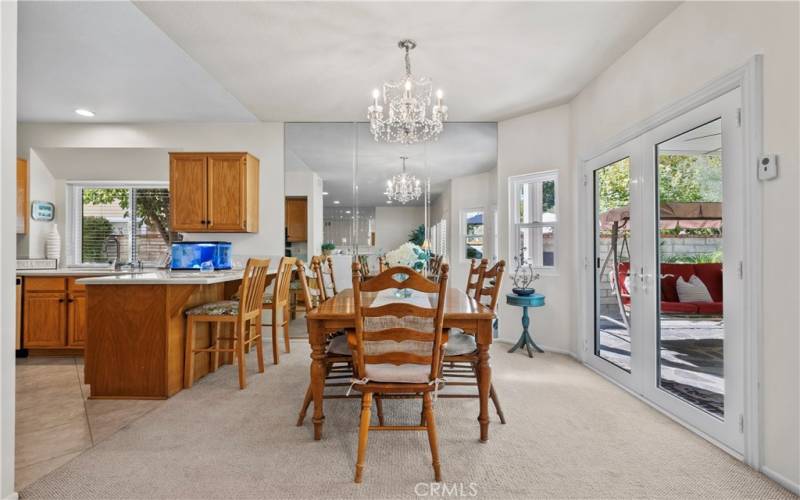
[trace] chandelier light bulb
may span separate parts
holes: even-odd
[[[380,91],[377,88],[372,91],[372,95],[373,99],[377,100],[378,99],[380,95]]]
[[[442,89],[438,89],[436,93],[436,96],[439,101],[441,101],[443,97],[443,93]]]

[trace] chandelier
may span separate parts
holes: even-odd
[[[370,122],[370,129],[376,141],[392,143],[411,144],[437,139],[443,128],[443,124],[447,119],[447,106],[443,104],[443,90],[437,90],[436,94],[437,102],[431,107],[432,81],[427,77],[414,78],[411,73],[410,51],[416,47],[416,41],[405,39],[398,42],[398,46],[405,51],[405,76],[400,80],[383,83],[382,104],[378,101],[382,94],[377,88],[372,92],[373,104],[369,106],[367,116]],[[389,116],[383,115],[386,107]],[[432,108],[428,117],[428,107]]]
[[[420,198],[422,191],[420,180],[414,176],[406,173],[406,161],[409,157],[401,156],[402,164],[402,169],[401,173],[393,176],[391,180],[387,180],[387,187],[384,193],[390,200],[396,200],[403,204]]]

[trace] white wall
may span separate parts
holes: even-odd
[[[490,258],[492,254],[491,250],[493,225],[491,207],[497,204],[496,177],[496,170],[468,176],[452,178],[449,191],[450,199],[448,226],[448,247],[450,271],[450,286],[465,289],[469,265],[469,261],[464,259],[463,243],[460,218],[462,210],[477,208],[484,209],[484,256]]]
[[[307,222],[308,233],[306,261],[312,256],[320,254],[323,241],[323,208],[322,179],[312,171],[286,171],[285,176],[285,196],[305,196],[307,200]]]
[[[375,207],[375,247],[385,253],[395,249],[404,243],[408,241],[408,236],[412,230],[424,223],[424,207]]]
[[[798,173],[800,125],[798,119],[800,78],[798,26],[799,6],[796,2],[774,3],[685,2],[579,94],[571,104],[575,151],[586,155],[630,126],[724,74],[742,65],[754,54],[764,54],[763,86],[764,150],[780,154],[780,177],[762,184],[763,210],[760,233],[751,236],[763,241],[762,278],[763,301],[762,348],[762,445],[764,472],[797,488],[800,483],[800,390],[798,316],[800,269],[798,234]]]
[[[20,123],[17,151],[20,156],[29,157],[32,148],[119,148],[122,155],[126,154],[125,149],[152,148],[163,150],[163,169],[155,179],[152,169],[133,170],[126,168],[115,169],[103,164],[94,169],[96,180],[109,180],[109,176],[123,175],[127,180],[167,180],[169,166],[167,151],[247,151],[260,159],[260,231],[254,234],[186,234],[186,240],[220,239],[233,242],[235,254],[244,255],[284,255],[284,194],[283,123],[211,123],[207,124],[189,123],[161,124],[46,124]],[[56,182],[56,197],[62,200],[55,210],[63,213],[64,182]],[[31,250],[44,246],[31,238],[30,245]],[[89,180],[64,174],[62,180]],[[75,174],[85,177],[91,173],[82,169]],[[53,165],[51,169],[64,172],[63,165]],[[62,240],[66,241],[66,228],[62,228]],[[141,176],[150,178],[135,178],[141,171]]]
[[[0,333],[0,386],[0,498],[15,498],[14,487],[15,413],[15,337],[11,334],[15,327],[14,295],[16,223],[16,156],[15,151],[16,135],[17,74],[17,2],[0,2],[0,167],[0,262]]]
[[[513,257],[509,250],[509,206],[508,177],[535,172],[557,170],[559,175],[557,198],[559,218],[556,264],[555,272],[542,273],[542,278],[533,284],[538,292],[546,295],[546,306],[532,311],[532,332],[537,343],[546,349],[564,352],[574,352],[576,321],[575,307],[574,238],[574,211],[572,205],[575,195],[573,187],[573,166],[570,148],[570,107],[566,105],[500,122],[498,126],[498,150],[497,187],[500,257],[506,260],[508,273],[504,285],[503,293],[510,293],[512,286],[511,276],[514,270]],[[521,312],[519,308],[506,305],[501,299],[498,312],[501,321],[500,338],[516,341],[521,333]]]
[[[56,180],[40,157],[35,151],[31,151],[28,157],[29,179],[29,201],[47,201],[55,203],[60,208],[64,206],[57,203]],[[54,222],[58,224],[59,230],[62,236],[64,235],[64,224],[57,219],[53,222],[38,221],[30,219],[29,213],[29,229],[27,234],[23,236],[18,236],[17,252],[19,257],[40,258],[45,258],[44,248],[46,238]],[[57,210],[55,214],[57,218],[63,216],[63,209]]]

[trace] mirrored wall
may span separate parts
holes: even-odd
[[[438,141],[412,145],[388,144],[374,141],[367,123],[288,123],[285,127],[285,188],[287,197],[307,197],[308,238],[305,242],[287,241],[286,254],[307,259],[324,251],[344,256],[342,270],[347,276],[349,263],[358,258],[372,271],[378,271],[378,259],[410,242],[433,254],[448,254],[449,226],[456,224],[451,218],[451,179],[483,173],[496,168],[497,148],[496,123],[448,123]]]

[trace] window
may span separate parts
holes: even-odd
[[[161,262],[169,250],[170,235],[169,224],[169,192],[166,184],[133,185],[105,184],[70,184],[71,210],[69,232],[71,239],[69,262],[76,264],[107,263],[114,260],[123,263],[140,261],[152,265]]]
[[[446,227],[447,223],[446,219],[442,219],[431,228],[431,248],[433,253],[437,255],[445,255],[447,250],[447,240]]]
[[[535,268],[554,269],[556,265],[558,220],[557,201],[557,171],[550,171],[509,178],[510,214],[510,231],[511,239],[509,248],[512,253],[511,258],[516,257],[525,262],[531,263]]]
[[[477,259],[483,258],[484,254],[484,213],[482,208],[461,210],[461,227],[462,245],[461,256],[462,260]]]

